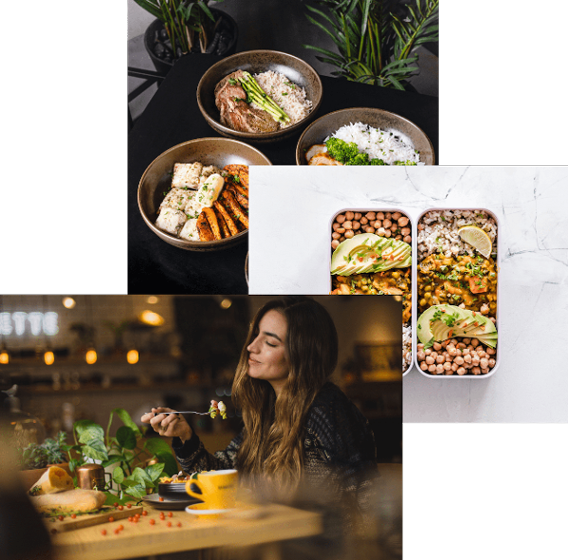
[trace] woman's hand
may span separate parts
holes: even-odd
[[[151,412],[146,414],[141,417],[142,423],[149,423],[152,427],[160,436],[169,437],[179,437],[184,443],[192,437],[192,429],[183,417],[177,414],[160,414],[164,412],[176,412],[169,408],[159,407],[151,409]]]

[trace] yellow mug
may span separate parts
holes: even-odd
[[[237,470],[232,469],[228,470],[222,470],[199,473],[193,478],[186,482],[186,492],[191,496],[201,500],[205,503],[208,509],[229,509],[235,507],[236,496],[238,485],[238,477]],[[191,485],[194,485],[201,490],[201,494],[195,492],[191,489]]]

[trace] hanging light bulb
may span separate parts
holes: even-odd
[[[223,298],[220,303],[220,307],[223,309],[228,309],[230,308],[232,304],[232,300],[228,298]]]
[[[48,365],[52,365],[54,362],[54,353],[50,350],[46,350],[43,356],[45,364]]]
[[[91,365],[97,362],[97,354],[95,349],[91,347],[87,351],[85,357],[87,364]]]
[[[139,354],[137,350],[135,349],[131,349],[127,354],[127,362],[130,364],[136,364],[139,360]]]
[[[0,350],[0,364],[4,364],[5,365],[9,364],[10,358],[10,356],[7,350],[3,344]]]
[[[163,325],[165,321],[163,317],[156,313],[149,310],[144,310],[138,317],[139,321],[145,324],[152,326],[158,327]]]
[[[63,298],[62,302],[65,308],[69,309],[73,309],[75,307],[76,303],[74,299],[70,297],[67,297]]]

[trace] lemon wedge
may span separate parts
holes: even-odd
[[[458,231],[458,234],[462,240],[474,247],[481,255],[488,259],[491,254],[492,250],[492,241],[486,232],[477,226],[469,225],[461,227]]]

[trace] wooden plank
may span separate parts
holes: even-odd
[[[74,519],[69,516],[65,516],[61,521],[56,517],[44,518],[45,524],[50,532],[54,530],[60,533],[107,523],[111,517],[115,520],[126,519],[137,514],[142,514],[143,506],[134,506],[129,509],[125,507],[122,511],[110,506],[103,506],[101,513],[79,515]]]

